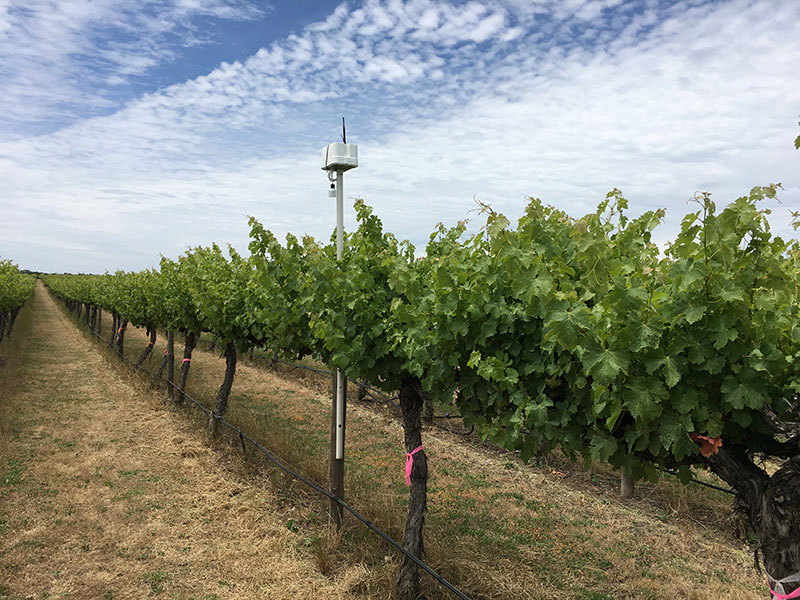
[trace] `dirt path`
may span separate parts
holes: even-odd
[[[65,317],[40,283],[31,301],[31,327],[18,390],[0,401],[12,404],[11,436],[0,471],[0,598],[140,599],[150,596],[188,600],[275,598],[358,598],[357,588],[367,573],[361,565],[348,568],[334,580],[321,575],[298,536],[290,532],[275,513],[273,493],[242,481],[219,464],[219,459],[185,420],[161,408],[154,394],[136,391],[124,382]]]

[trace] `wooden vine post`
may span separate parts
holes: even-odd
[[[628,469],[624,468],[621,471],[620,494],[621,498],[632,498],[634,494],[635,485],[634,480],[630,473]]]

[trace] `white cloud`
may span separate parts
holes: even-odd
[[[622,187],[635,213],[664,206],[670,215],[659,241],[674,236],[677,221],[688,209],[685,201],[697,190],[709,190],[720,203],[747,192],[751,186],[782,180],[786,187],[773,221],[779,231],[786,231],[788,208],[800,209],[800,154],[793,150],[800,93],[794,82],[800,55],[800,4],[767,5],[744,0],[661,9],[592,2],[565,4],[461,4],[415,0],[338,6],[328,19],[261,50],[241,63],[223,64],[209,74],[135,99],[113,114],[83,120],[50,135],[26,137],[0,144],[0,169],[4,174],[0,209],[14,235],[0,243],[2,256],[22,248],[29,266],[50,269],[95,270],[144,267],[156,263],[159,251],[174,256],[190,245],[231,242],[242,251],[247,247],[245,214],[255,214],[280,235],[289,231],[328,238],[334,211],[325,194],[327,182],[317,163],[320,146],[337,139],[340,115],[348,116],[348,138],[360,144],[361,166],[347,176],[345,195],[366,197],[391,230],[421,246],[437,221],[452,223],[467,216],[474,195],[513,217],[520,215],[526,195],[537,195],[577,216],[592,209],[611,187]],[[64,240],[64,251],[54,254],[37,250],[43,240]],[[111,235],[124,226],[125,236]]]
[[[48,0],[5,0],[0,6],[0,78],[3,84],[3,93],[0,97],[0,125],[4,139],[18,135],[33,123],[53,129],[48,123],[70,123],[83,113],[96,114],[117,106],[106,95],[106,86],[118,86],[162,63],[174,60],[181,48],[199,43],[192,22],[197,17],[243,20],[263,16],[263,8],[240,1],[182,1],[174,3],[164,0],[150,0],[134,3],[118,0],[75,0],[68,2],[55,2]]]

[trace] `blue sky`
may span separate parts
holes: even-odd
[[[382,0],[340,3],[303,0],[270,3],[220,0],[87,1],[0,0],[0,255],[34,270],[99,272],[155,266],[161,253],[174,258],[191,246],[229,243],[246,253],[249,214],[281,236],[288,232],[328,238],[335,222],[335,209],[319,164],[321,147],[339,139],[341,116],[348,118],[348,141],[359,144],[360,167],[346,176],[345,194],[372,203],[387,229],[421,248],[436,225],[474,217],[475,197],[514,219],[522,213],[527,196],[537,196],[577,217],[591,211],[613,186],[623,189],[633,214],[664,206],[668,217],[655,236],[662,244],[673,237],[694,193],[709,190],[720,206],[760,184],[783,182],[782,203],[771,205],[774,231],[791,236],[789,211],[800,210],[800,153],[793,149],[800,109],[800,1],[511,0],[455,2]],[[351,208],[344,223],[354,225]]]

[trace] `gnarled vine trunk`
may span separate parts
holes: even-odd
[[[764,487],[759,508],[761,518],[759,538],[765,567],[772,580],[776,581],[800,572],[800,494],[800,457],[794,457],[771,477]],[[784,593],[788,594],[800,586],[797,581],[790,586],[784,585]]]
[[[167,334],[167,346],[164,351],[162,358],[158,367],[156,371],[156,376],[161,378],[166,367],[169,357],[171,348],[171,339],[172,333],[168,331]],[[172,397],[171,391],[171,387],[168,383],[167,387],[169,396]]]
[[[227,403],[233,383],[237,361],[237,353],[235,344],[232,342],[228,342],[225,348],[226,368],[224,379],[219,389],[217,394],[215,407],[210,419],[210,430],[213,435],[217,434],[218,417],[224,415],[227,409]]]
[[[122,356],[124,356],[124,338],[128,323],[127,319],[120,317],[116,340],[117,352]]]
[[[143,351],[140,355],[136,363],[138,367],[145,361],[152,351],[156,341],[156,337],[157,333],[155,328],[148,328],[149,340]]]
[[[367,379],[356,383],[357,387],[357,392],[356,396],[358,401],[364,401],[367,394],[367,390],[366,386],[368,383]]]
[[[179,403],[183,401],[183,395],[189,370],[191,363],[192,353],[197,341],[197,336],[192,333],[187,333],[185,336],[185,343],[184,354],[181,367],[178,385],[178,394],[176,400]]]
[[[174,331],[167,331],[167,346],[165,356],[167,363],[167,382],[168,396],[171,400],[175,398],[174,389]]]
[[[421,382],[418,378],[409,377],[402,380],[400,390],[400,404],[403,417],[404,439],[407,456],[413,452],[410,478],[411,484],[408,509],[402,546],[415,557],[420,558],[424,550],[422,534],[424,525],[427,499],[427,458],[423,449],[418,449],[422,446],[421,431],[421,420],[424,398]],[[419,567],[405,555],[401,564],[397,582],[398,588],[398,596],[400,600],[416,600],[420,593]]]
[[[771,477],[762,469],[756,465],[746,453],[722,447],[716,455],[706,458],[711,470],[736,490],[734,509],[745,518],[759,540],[758,552],[760,551],[772,589],[776,591],[776,582],[800,572],[800,473],[800,455],[790,459]],[[783,594],[789,594],[800,586],[800,581],[783,584]]]

